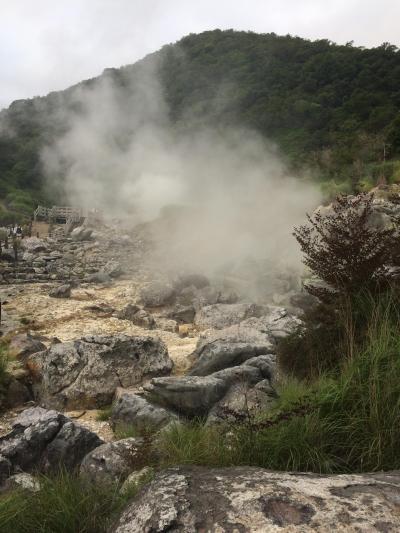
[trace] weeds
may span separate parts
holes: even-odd
[[[121,493],[119,484],[103,486],[89,483],[84,478],[61,472],[56,476],[51,478],[47,477],[40,478],[41,489],[37,492],[31,492],[19,490],[0,496],[0,521],[2,533],[31,533],[35,532],[46,533],[100,533],[108,531],[112,520],[123,508],[129,498],[137,492],[139,485],[131,486],[127,492]]]

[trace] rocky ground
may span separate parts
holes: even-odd
[[[228,275],[224,278],[210,279],[201,273],[183,272],[173,274],[147,268],[152,244],[145,229],[123,233],[120,228],[103,226],[93,228],[82,226],[65,235],[61,227],[48,239],[24,239],[16,265],[6,249],[0,256],[2,317],[1,331],[12,358],[1,392],[0,445],[0,486],[11,487],[21,473],[51,472],[61,463],[69,469],[79,469],[95,481],[126,479],[144,466],[145,442],[140,438],[117,439],[114,431],[120,426],[156,434],[172,424],[202,416],[211,424],[239,420],[249,413],[272,405],[276,396],[276,343],[301,324],[301,311],[314,303],[299,288],[299,281],[280,272],[267,291],[260,290],[257,298],[248,298],[242,289],[249,280]],[[321,522],[321,510],[327,506],[330,523],[342,531],[392,531],[398,519],[390,514],[394,504],[387,496],[389,479],[349,479],[344,483],[330,479],[323,481],[325,497],[317,496],[318,478],[279,478],[252,469],[224,470],[216,472],[191,469],[161,474],[155,491],[145,492],[120,519],[115,531],[290,531],[327,530]],[[360,486],[373,486],[371,501],[377,510],[375,522],[363,512],[343,504],[339,493]],[[212,487],[213,501],[199,499],[194,506],[192,484]],[[242,510],[247,497],[257,517],[253,520]],[[109,408],[109,421],[99,421],[98,412]],[[218,501],[225,502],[223,515],[217,513]],[[364,496],[362,491],[353,498],[357,507]],[[211,510],[209,522],[199,519]]]

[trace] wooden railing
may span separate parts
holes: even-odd
[[[55,222],[58,220],[63,220],[66,222],[70,220],[76,221],[81,219],[83,216],[83,210],[79,208],[64,206],[52,206],[52,208],[47,208],[42,206],[38,206],[34,213],[34,220],[41,218],[47,220],[51,222]]]

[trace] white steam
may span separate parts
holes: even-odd
[[[208,272],[245,260],[270,260],[278,269],[284,263],[296,268],[300,263],[298,247],[292,236],[293,226],[303,222],[306,212],[318,205],[320,198],[317,188],[308,182],[289,176],[275,149],[253,131],[234,129],[219,130],[206,128],[184,134],[178,132],[169,120],[168,109],[152,65],[141,64],[140,72],[125,91],[107,76],[85,88],[78,88],[73,96],[80,110],[67,116],[68,132],[43,152],[42,157],[48,177],[53,181],[59,174],[66,174],[65,189],[71,205],[101,209],[109,216],[129,220],[131,225],[156,218],[167,205],[186,206],[185,214],[173,223],[158,224],[158,257],[164,266]]]

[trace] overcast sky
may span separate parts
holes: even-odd
[[[62,89],[81,80],[100,74],[104,68],[132,63],[167,43],[174,42],[189,33],[218,28],[294,34],[311,39],[326,38],[342,44],[352,40],[359,46],[376,46],[386,41],[400,46],[400,0],[0,0],[0,109],[16,99],[46,94],[52,90]]]

